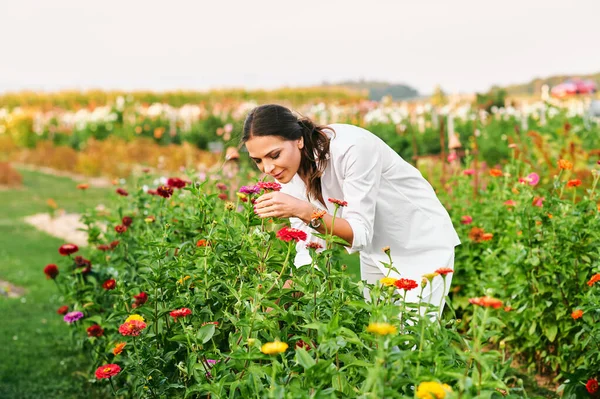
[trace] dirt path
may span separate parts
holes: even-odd
[[[81,215],[74,213],[59,213],[53,217],[47,213],[41,213],[25,217],[25,222],[33,226],[39,230],[43,231],[53,236],[63,239],[67,243],[72,243],[82,247],[87,245],[87,233],[79,230],[87,228],[80,220]]]

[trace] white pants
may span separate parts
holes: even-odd
[[[442,301],[442,309],[445,304],[445,298],[449,291],[452,279],[452,273],[446,275],[446,289],[444,292],[444,284],[441,276],[437,276],[433,279],[432,286],[427,285],[423,291],[422,303],[429,303],[435,306],[440,306],[440,301]],[[374,262],[372,259],[361,254],[360,259],[361,280],[365,281],[370,284],[375,284],[381,279],[386,276]],[[406,298],[406,302],[419,303],[419,295],[421,290],[420,285],[421,281],[418,280],[419,287],[407,292]],[[439,267],[446,267],[454,269],[454,252],[447,265]],[[364,295],[366,300],[370,300],[369,290],[365,288]],[[434,272],[436,270],[424,270],[423,274]],[[404,295],[403,291],[400,295]]]

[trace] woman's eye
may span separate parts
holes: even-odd
[[[254,159],[254,160],[256,164],[260,164],[261,162],[261,160],[259,159]]]
[[[272,159],[277,159],[279,157],[280,153],[278,153],[276,154],[271,156]]]

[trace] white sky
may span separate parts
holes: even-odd
[[[600,72],[600,0],[397,0],[393,1],[315,0],[171,1],[137,0],[0,0],[0,92],[24,89],[43,90],[100,88],[107,89],[187,89],[192,90],[223,87],[269,88],[306,85],[362,78],[410,84],[422,93],[430,93],[437,83],[449,92],[483,90],[494,84],[518,83],[559,73],[578,74]]]

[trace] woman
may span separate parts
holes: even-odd
[[[349,253],[360,251],[361,278],[372,285],[385,276],[409,278],[420,282],[424,273],[431,273],[441,267],[453,268],[455,246],[461,244],[447,212],[437,198],[433,189],[416,168],[406,162],[384,142],[369,131],[352,125],[338,124],[320,127],[307,118],[298,119],[289,109],[279,105],[264,105],[251,110],[244,124],[243,140],[250,156],[262,172],[271,176],[282,184],[282,191],[263,194],[255,203],[256,213],[263,218],[290,218],[291,226],[306,231],[310,241],[318,240],[310,235],[311,231],[324,232],[331,229],[334,206],[328,199],[332,198],[347,201],[347,206],[339,208],[332,233],[351,244],[347,249]],[[447,292],[443,292],[442,278],[433,279],[433,294],[429,297],[429,290],[425,290],[423,300],[438,305]],[[304,242],[297,245],[296,266],[309,264],[311,259]],[[393,264],[400,274],[388,270],[381,262],[390,263],[382,248],[389,246]],[[327,211],[321,222],[311,218],[315,210]],[[407,301],[418,302],[418,290],[411,290],[407,296]],[[446,282],[449,290],[450,274]]]

